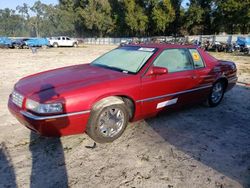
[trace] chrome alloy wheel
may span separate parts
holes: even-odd
[[[98,121],[98,127],[101,134],[106,137],[113,137],[119,133],[122,129],[124,125],[125,121],[125,116],[122,110],[116,107],[107,107],[100,115]]]
[[[218,103],[221,99],[223,97],[224,87],[223,89],[223,84],[221,82],[217,82],[214,86],[212,90],[211,99],[213,103]]]

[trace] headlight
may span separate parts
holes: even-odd
[[[32,100],[31,99],[27,99],[26,102],[26,109],[32,110],[33,111],[37,113],[45,114],[54,113],[59,113],[63,112],[63,108],[61,103],[57,103],[43,104],[40,103]]]

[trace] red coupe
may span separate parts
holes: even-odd
[[[10,111],[20,122],[33,131],[45,136],[58,136],[75,134],[87,132],[88,135],[97,142],[110,142],[118,138],[124,131],[129,121],[134,121],[156,115],[158,113],[163,110],[188,104],[206,101],[209,106],[213,107],[218,105],[221,101],[225,92],[231,89],[237,82],[236,67],[233,62],[218,60],[213,57],[201,49],[194,46],[159,44],[146,44],[144,45],[130,45],[117,48],[101,56],[89,64],[77,65],[43,72],[26,77],[17,82],[12,93],[9,98],[8,106]]]

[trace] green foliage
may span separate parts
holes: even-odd
[[[224,26],[223,29],[231,33],[240,32],[245,33],[250,32],[250,0],[218,0],[217,5],[218,7],[216,12],[217,16],[217,21]],[[221,19],[218,18],[220,15]]]
[[[184,26],[186,30],[188,30],[191,35],[194,34],[203,32],[202,31],[202,23],[203,19],[202,19],[204,14],[204,10],[200,7],[200,5],[195,4],[191,4],[188,10],[185,14],[185,26]]]
[[[86,1],[84,0],[82,1],[80,0],[79,3],[81,5],[76,8],[77,15],[79,15],[79,21],[82,21],[83,25],[87,28],[85,29],[92,31],[100,36],[105,36],[113,31],[114,27],[114,22],[111,16],[111,7],[108,0],[90,0]]]
[[[173,9],[175,13],[175,17],[173,22],[170,25],[170,29],[173,34],[178,35],[181,33],[182,33],[181,30],[181,26],[183,22],[182,21],[184,17],[183,16],[184,10],[181,6],[181,5],[183,1],[184,0],[171,0],[171,2]]]
[[[184,0],[59,0],[59,5],[47,5],[38,0],[30,7],[25,3],[21,5],[17,6],[16,10],[6,9],[0,9],[0,36],[36,36],[47,37],[51,36],[64,35],[84,37],[87,36],[96,37],[117,36],[115,37],[167,35],[213,34],[221,32],[226,32],[232,34],[237,33],[241,33],[245,34],[250,32],[250,0],[190,0],[185,8],[181,6]]]
[[[133,35],[137,35],[136,34],[140,35],[144,35],[147,28],[148,18],[143,9],[139,4],[137,4],[135,0],[124,0],[125,21],[125,22],[129,30],[129,33]]]
[[[159,33],[164,34],[164,33],[171,22],[173,22],[175,17],[175,13],[172,7],[170,0],[163,0],[159,2],[154,6],[152,13],[152,16],[153,24],[155,27],[155,31]]]
[[[15,11],[7,8],[3,10],[0,10],[0,35],[15,36],[17,36],[23,32],[19,29],[22,28],[22,19],[19,15],[15,14]]]

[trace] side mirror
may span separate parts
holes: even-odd
[[[153,75],[158,75],[167,74],[168,73],[168,69],[164,67],[163,67],[154,66],[150,68],[146,75],[150,75],[148,76]]]

